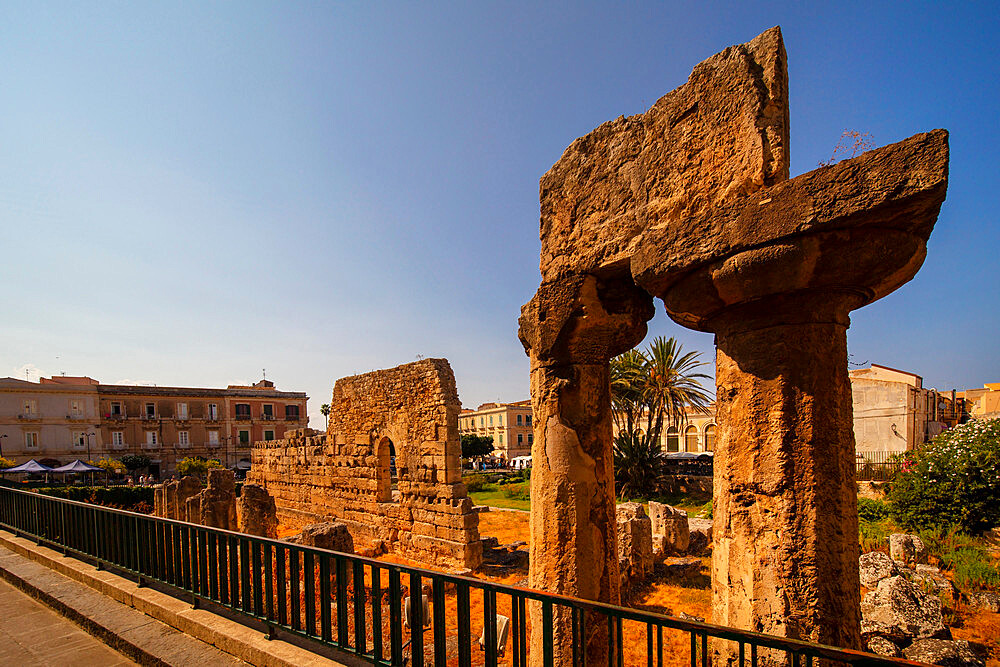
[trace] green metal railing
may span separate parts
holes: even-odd
[[[361,656],[377,665],[495,666],[501,658],[514,667],[526,667],[529,655],[529,608],[535,604],[541,624],[539,645],[545,665],[555,664],[558,618],[567,619],[571,632],[573,664],[586,664],[584,637],[606,632],[607,663],[625,665],[627,643],[631,663],[651,665],[681,664],[706,667],[720,648],[741,665],[778,660],[796,666],[811,666],[814,660],[855,665],[912,665],[916,663],[744,631],[412,567],[11,489],[0,487],[0,526],[71,555],[136,577],[140,585],[154,582],[194,602],[209,601],[262,624],[270,637],[277,629]],[[668,632],[688,635],[680,644],[664,641]],[[423,604],[406,604],[411,593],[427,597]]]

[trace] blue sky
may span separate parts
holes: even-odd
[[[992,3],[489,3],[5,3],[0,9],[0,314],[0,376],[38,371],[162,385],[217,386],[258,380],[263,367],[280,388],[308,391],[314,426],[336,378],[434,355],[450,359],[465,405],[528,397],[528,362],[516,337],[516,315],[538,286],[538,180],[573,139],[618,116],[638,113],[685,80],[696,62],[781,24],[789,57],[793,176],[829,158],[844,128],[868,132],[879,146],[940,126],[951,130],[951,185],[921,273],[898,292],[853,314],[848,340],[852,358],[911,370],[939,389],[975,387],[1000,378],[999,200],[1000,21]],[[712,337],[675,326],[659,309],[649,335],[673,335],[713,360]]]

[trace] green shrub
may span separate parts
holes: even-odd
[[[859,520],[871,522],[879,522],[889,518],[891,515],[891,509],[890,504],[882,500],[867,498],[858,498],[858,510]]]
[[[131,487],[125,486],[101,487],[71,486],[67,487],[44,487],[35,489],[36,492],[49,496],[132,511],[147,513],[151,513],[153,504],[153,488],[136,486]]]
[[[964,591],[991,590],[1000,590],[1000,570],[991,563],[989,556],[983,548],[961,548],[951,553],[945,562],[953,574],[953,580],[957,587]]]
[[[530,483],[520,482],[522,483],[510,484],[506,485],[503,490],[503,494],[505,498],[513,500],[530,500]]]
[[[885,519],[878,521],[870,521],[859,517],[859,542],[862,553],[878,550],[888,546],[888,538],[891,533],[895,532],[894,527],[889,519]]]
[[[462,478],[465,484],[468,492],[475,492],[484,491],[489,484],[488,479],[486,476],[478,474],[474,474]]]
[[[891,504],[892,518],[908,529],[927,529],[939,526],[956,526],[964,532],[976,533],[993,525],[997,519],[997,508],[1000,504],[1000,417],[989,420],[973,420],[938,435],[927,448],[916,453],[913,459],[905,464],[892,483],[887,497]]]

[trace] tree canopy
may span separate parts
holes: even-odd
[[[488,455],[494,451],[493,436],[481,436],[474,434],[464,434],[461,436],[462,454],[462,458],[468,458]]]

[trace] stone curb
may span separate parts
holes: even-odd
[[[266,667],[344,667],[344,663],[327,658],[285,641],[266,639],[263,633],[204,609],[194,609],[191,604],[149,587],[139,587],[135,582],[45,547],[37,545],[28,539],[16,537],[6,530],[0,530],[0,546],[98,592],[115,601],[139,611],[149,617],[249,664]],[[11,574],[6,566],[0,562],[0,575],[21,589],[49,605],[116,649],[119,641],[129,644],[130,640],[119,636],[109,639],[104,635],[91,632],[91,619],[87,614],[73,608],[64,597],[50,605],[47,595],[31,582]],[[165,662],[151,655],[151,662],[144,661],[140,656],[121,651],[143,664],[156,665],[179,664],[175,662]]]

